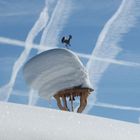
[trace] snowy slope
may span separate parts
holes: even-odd
[[[67,112],[65,112],[54,110],[36,107],[32,107],[28,106],[9,103],[2,103],[1,101],[0,106],[0,140],[139,140],[140,136],[140,125],[113,120],[97,117]]]
[[[59,91],[67,88],[71,88],[76,86],[87,87],[91,87],[90,84],[88,75],[85,68],[76,54],[75,55],[72,51],[65,49],[55,48],[57,49],[51,49],[37,55],[27,62],[24,67],[24,75],[25,79],[30,86],[32,88],[39,91],[40,96],[45,98],[48,99]]]

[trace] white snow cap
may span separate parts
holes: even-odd
[[[59,91],[64,89],[71,88],[77,86],[85,87],[87,88],[91,88],[91,87],[87,71],[76,54],[70,50],[57,48],[58,49],[51,49],[37,55],[30,60],[26,63],[23,70],[25,79],[31,88],[38,91],[40,96],[46,99],[48,99],[54,95]]]

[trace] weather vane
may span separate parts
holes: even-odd
[[[72,35],[69,35],[67,38],[66,36],[62,37],[61,41],[65,46],[65,47],[69,49],[68,46],[71,46],[70,41],[72,39]]]

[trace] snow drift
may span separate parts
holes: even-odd
[[[77,55],[75,55],[72,51],[65,49],[59,49],[58,48],[54,49],[48,50],[34,57],[26,63],[23,70],[25,79],[30,86],[33,89],[38,91],[40,96],[44,98],[48,99],[54,95],[59,91],[64,89],[71,88],[78,86],[87,88],[91,88],[88,75],[86,70]]]
[[[75,113],[65,112],[54,110],[36,107],[15,104],[9,103],[2,103],[1,101],[0,106],[0,140],[35,140],[139,140],[140,136],[140,125],[136,124],[128,123],[114,120],[97,117],[85,115],[83,115]]]

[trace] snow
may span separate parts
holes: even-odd
[[[33,89],[38,91],[40,96],[46,99],[48,99],[58,92],[59,91],[67,88],[71,88],[76,86],[87,87],[91,88],[91,86],[89,80],[88,74],[85,68],[81,62],[77,55],[75,55],[72,51],[65,49],[55,48],[57,49],[54,49],[48,50],[34,57],[25,64],[24,69],[24,75],[25,79],[30,86]]]
[[[35,140],[139,140],[140,136],[140,125],[136,124],[119,121],[103,118],[92,116],[85,115],[76,113],[66,112],[55,110],[47,109],[45,108],[33,107],[25,105],[19,105],[17,104],[0,102],[0,136],[0,140]]]

